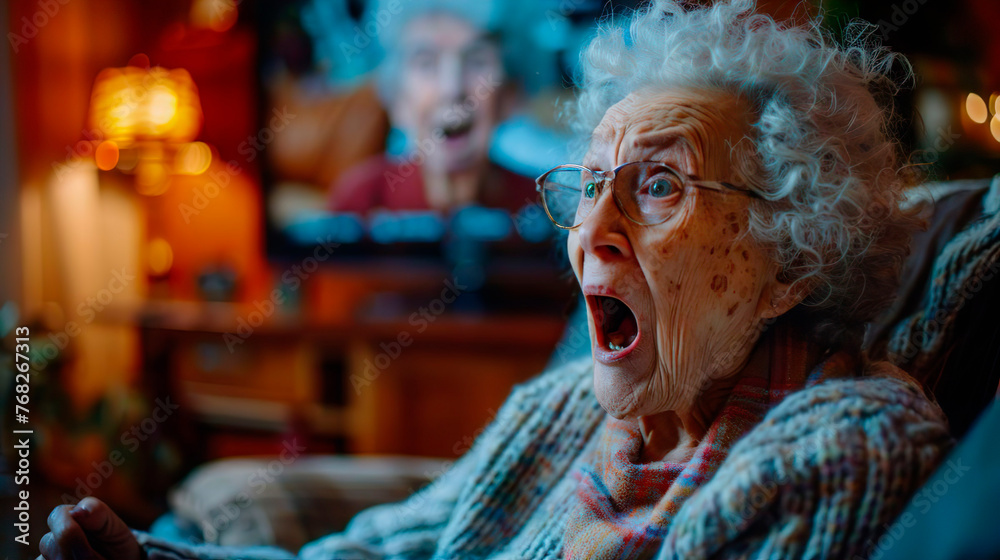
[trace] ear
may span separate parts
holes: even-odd
[[[757,312],[758,317],[763,319],[779,317],[789,311],[807,297],[812,290],[813,283],[806,279],[799,279],[788,283],[782,279],[781,271],[774,267],[767,284],[761,292],[761,296],[758,301]]]

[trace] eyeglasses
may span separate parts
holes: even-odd
[[[536,190],[541,193],[542,202],[548,216],[557,227],[569,230],[580,226],[592,210],[606,184],[610,181],[613,199],[620,211],[630,220],[639,225],[649,226],[663,223],[673,214],[685,186],[704,188],[726,193],[739,193],[760,199],[754,191],[724,182],[695,180],[662,162],[628,162],[608,171],[595,171],[581,165],[567,164],[556,167],[536,179]]]

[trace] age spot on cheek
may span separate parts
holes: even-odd
[[[724,292],[727,288],[728,280],[726,276],[722,275],[715,275],[711,282],[711,289],[715,292],[720,293]]]
[[[730,222],[729,226],[729,230],[734,234],[739,234],[740,228],[738,221],[738,215],[734,212],[728,212],[724,217],[726,221]],[[723,231],[725,232],[725,227]]]

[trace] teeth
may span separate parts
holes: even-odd
[[[614,343],[609,343],[609,348],[614,351],[618,351],[624,349],[625,348]]]

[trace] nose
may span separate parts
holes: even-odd
[[[441,67],[439,77],[439,87],[443,98],[450,102],[459,101],[465,99],[465,85],[463,68],[462,62],[458,56],[444,56],[441,62]]]
[[[627,260],[632,258],[633,253],[629,239],[625,233],[624,222],[625,218],[615,202],[610,184],[606,184],[605,188],[601,191],[593,208],[578,228],[579,241],[582,249],[587,253],[606,261],[615,260]]]

